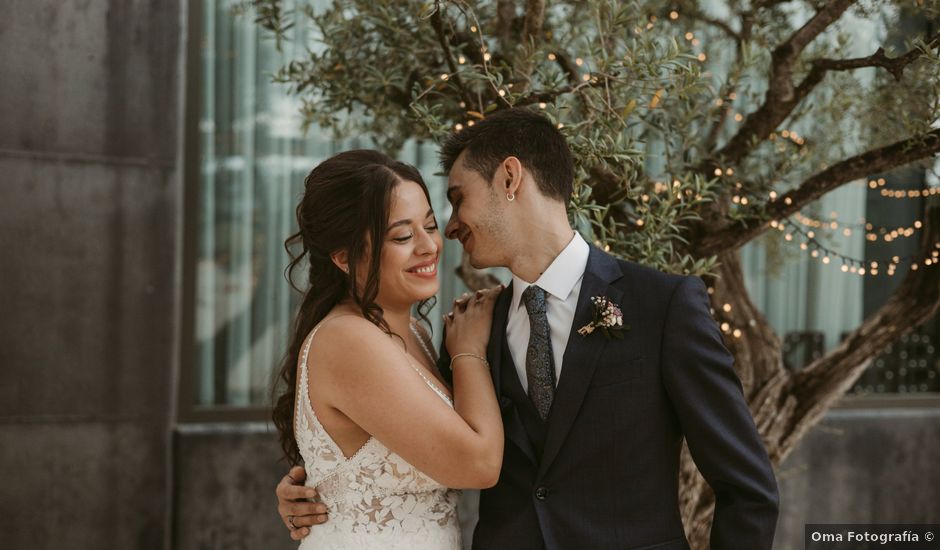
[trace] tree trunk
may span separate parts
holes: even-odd
[[[849,390],[875,357],[900,336],[932,318],[940,307],[940,266],[936,260],[927,264],[922,260],[937,256],[940,239],[940,207],[932,207],[926,213],[917,270],[909,271],[896,293],[833,351],[795,373],[783,366],[780,340],[746,292],[738,251],[721,254],[717,278],[706,281],[712,289],[712,303],[717,323],[728,323],[724,342],[735,357],[735,368],[741,379],[744,393],[773,465],[778,466],[795,447],[810,428],[817,424],[828,409]],[[714,495],[695,467],[685,446],[680,466],[680,506],[690,544],[694,550],[707,549],[714,503]],[[725,304],[730,305],[730,311],[725,311]],[[742,332],[735,337],[735,328]]]

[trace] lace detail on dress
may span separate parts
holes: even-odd
[[[460,535],[456,511],[458,491],[444,487],[417,469],[372,437],[351,456],[347,458],[319,421],[309,400],[307,363],[310,345],[322,322],[309,335],[301,353],[295,413],[295,437],[306,468],[307,486],[315,487],[329,510],[329,522],[314,527],[301,545],[302,549],[381,548],[436,549],[451,550],[460,548]],[[452,407],[452,400],[413,364],[415,370],[432,390]]]

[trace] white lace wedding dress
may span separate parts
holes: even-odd
[[[461,542],[456,508],[459,492],[443,486],[415,468],[374,438],[370,438],[353,456],[347,458],[320,423],[309,400],[307,376],[307,360],[311,343],[320,325],[311,331],[302,350],[295,411],[295,434],[300,453],[304,460],[307,478],[306,486],[315,487],[329,511],[328,522],[311,528],[311,533],[300,543],[300,550],[370,550],[460,550]],[[453,402],[437,385],[412,365],[432,390],[453,408]],[[424,340],[411,326],[427,355],[434,361]]]

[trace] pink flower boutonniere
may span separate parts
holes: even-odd
[[[615,337],[619,339],[623,338],[623,332],[630,329],[630,325],[623,325],[622,313],[619,306],[611,301],[606,296],[595,296],[590,299],[594,307],[592,321],[578,330],[579,335],[585,336],[598,329],[608,338]]]

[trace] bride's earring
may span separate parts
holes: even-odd
[[[507,196],[507,200],[510,202],[514,201],[515,197],[513,193],[508,193]]]

